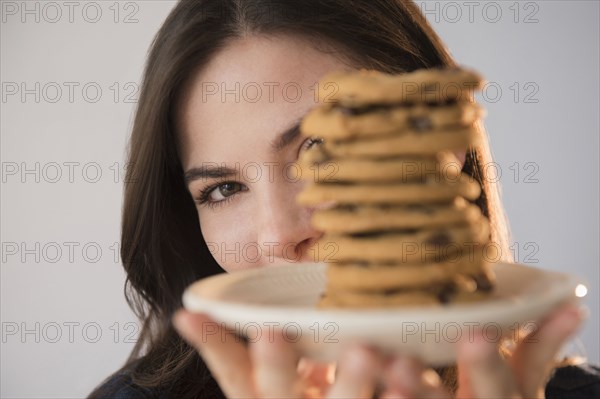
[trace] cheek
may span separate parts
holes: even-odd
[[[199,211],[200,224],[203,236],[214,258],[221,267],[228,272],[246,268],[252,267],[253,261],[256,261],[258,248],[254,243],[252,232],[254,228],[252,218],[245,212],[223,212],[207,210]]]

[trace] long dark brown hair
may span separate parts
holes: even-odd
[[[407,72],[422,68],[455,66],[455,62],[414,2],[403,0],[200,0],[178,2],[154,38],[148,57],[128,150],[130,166],[127,171],[122,218],[121,255],[127,278],[125,286],[125,298],[143,324],[138,341],[124,366],[117,373],[127,372],[134,384],[142,388],[152,388],[176,398],[218,397],[223,396],[197,352],[180,338],[171,324],[171,315],[182,306],[181,297],[185,287],[197,279],[223,272],[209,251],[201,231],[195,204],[184,183],[183,172],[177,149],[177,107],[190,80],[222,48],[230,41],[249,34],[288,34],[309,38],[313,42],[333,45],[359,66],[394,73]],[[491,239],[500,246],[504,261],[509,259],[507,227],[495,184],[487,178],[485,165],[492,161],[484,129],[480,126],[481,144],[469,149],[463,171],[474,177],[482,184],[483,192],[477,203],[492,225]],[[105,385],[93,392],[90,397],[110,397]],[[444,378],[452,390],[455,379],[449,367]]]

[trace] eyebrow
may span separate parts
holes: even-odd
[[[194,167],[185,172],[184,179],[186,185],[195,180],[204,179],[216,179],[234,176],[240,172],[236,169],[227,167],[223,165],[219,166],[214,162],[207,162],[207,164],[200,167]],[[300,134],[300,119],[291,126],[276,136],[276,138],[271,141],[271,148],[274,153],[282,150],[296,140]]]
[[[301,121],[299,119],[291,126],[278,135],[271,143],[271,147],[274,153],[280,151],[293,142],[300,134],[300,125]]]
[[[235,169],[224,166],[219,166],[215,163],[209,163],[209,165],[204,165],[201,167],[196,167],[192,168],[185,172],[184,176],[184,180],[186,185],[195,180],[204,179],[215,179],[234,176],[239,172]]]

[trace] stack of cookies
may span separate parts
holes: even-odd
[[[462,69],[426,69],[404,74],[394,75],[368,70],[335,72],[319,81],[320,104],[302,120],[301,131],[304,136],[322,138],[323,142],[303,153],[300,160],[307,186],[297,199],[301,204],[316,207],[312,220],[313,227],[324,232],[318,248],[334,248],[320,258],[327,263],[327,287],[319,305],[326,307],[381,307],[432,304],[478,300],[493,288],[493,274],[481,248],[489,241],[489,223],[474,202],[482,193],[478,182],[461,171],[462,165],[457,157],[478,140],[477,123],[485,112],[473,101],[473,92],[485,83],[477,73]]]

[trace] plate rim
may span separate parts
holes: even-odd
[[[371,308],[357,309],[324,309],[305,307],[281,306],[267,306],[263,304],[250,304],[227,302],[213,298],[199,297],[196,292],[204,285],[215,284],[223,286],[255,276],[265,274],[267,268],[257,268],[237,271],[232,273],[224,273],[198,280],[188,286],[185,290],[182,298],[184,307],[191,312],[202,313],[221,319],[218,315],[224,312],[239,312],[243,314],[251,314],[253,318],[260,319],[266,316],[273,319],[287,319],[299,315],[316,319],[328,318],[334,317],[338,322],[343,320],[345,324],[352,324],[352,319],[356,319],[380,317],[403,316],[421,319],[428,315],[445,313],[449,315],[459,312],[463,315],[468,317],[470,313],[481,313],[486,307],[497,308],[510,308],[515,298],[501,298],[482,303],[453,304],[443,307],[406,306],[400,307],[375,309]],[[555,285],[550,293],[554,293],[555,301],[559,303],[571,299],[578,299],[575,294],[575,287],[579,284],[587,285],[581,277],[571,274],[518,263],[504,262],[498,262],[493,265],[494,270],[505,267],[512,268],[522,268],[562,279],[564,283],[559,285]],[[528,301],[527,309],[539,306],[548,300],[548,295],[532,295],[519,297]],[[327,267],[324,263],[298,263],[278,266],[269,266],[268,268],[287,268],[291,270],[307,266],[315,269]],[[224,311],[212,311],[215,306]]]

